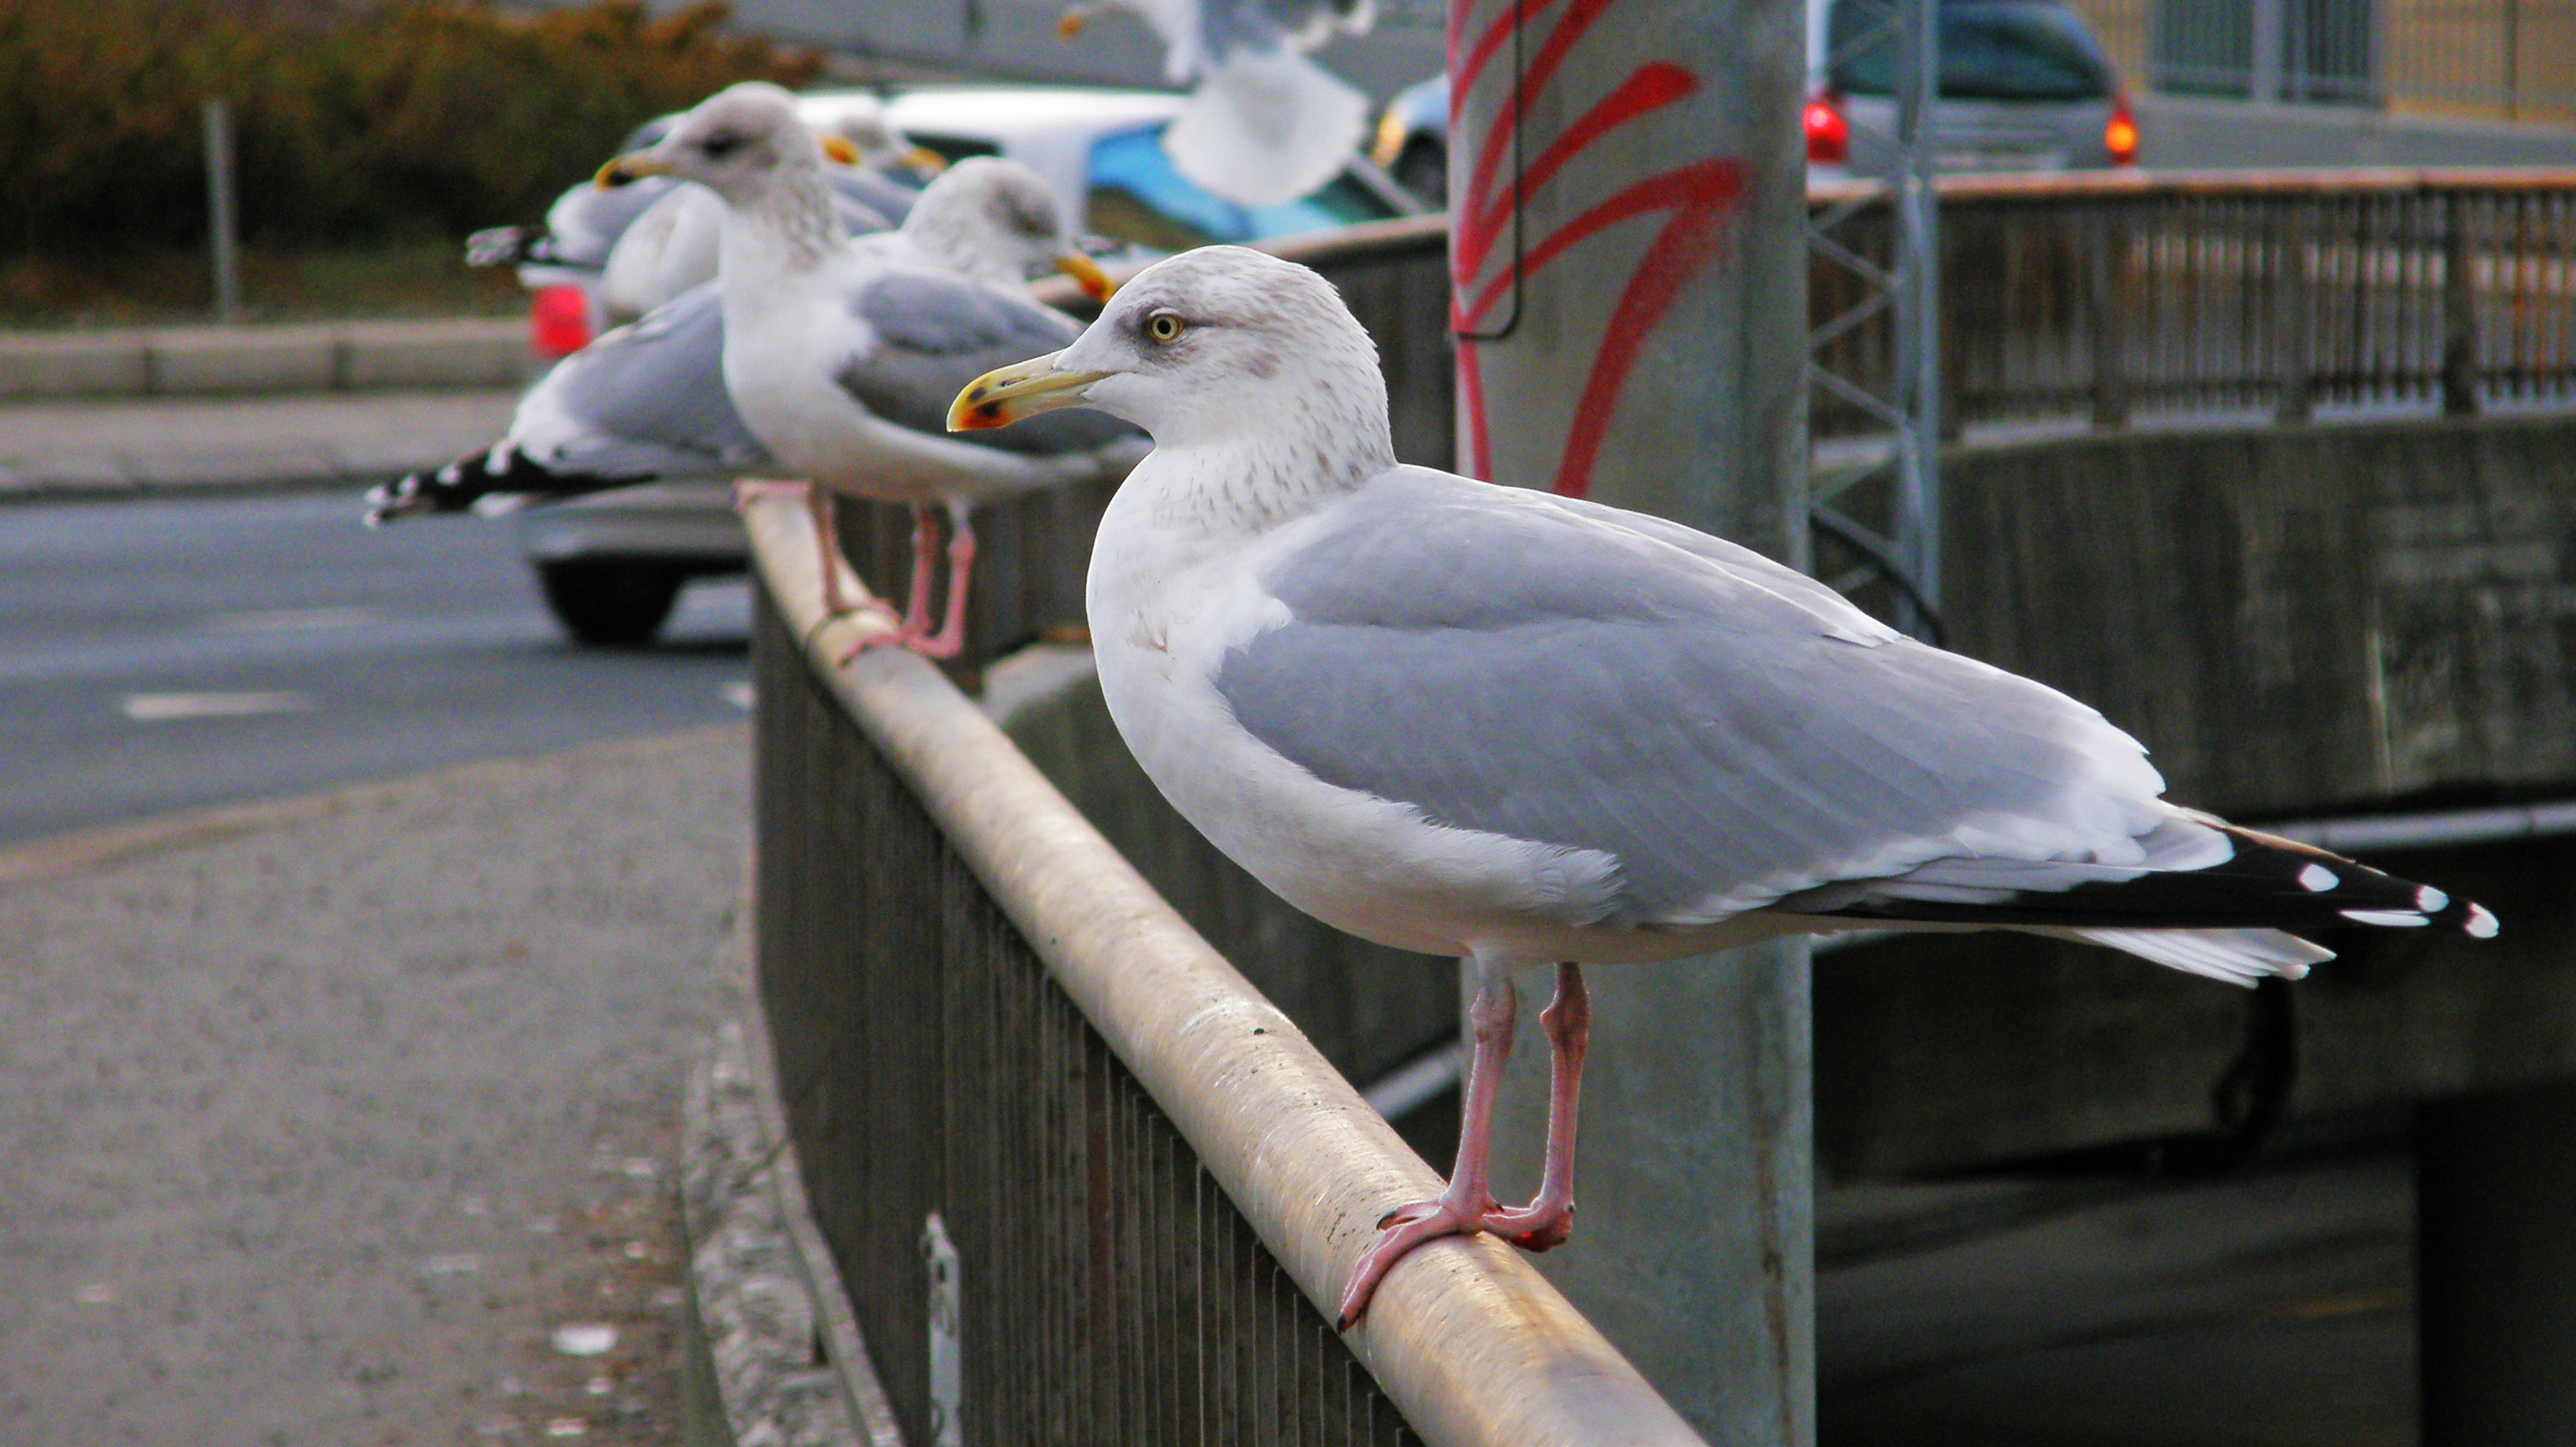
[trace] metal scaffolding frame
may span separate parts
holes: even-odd
[[[1879,12],[1879,18],[1833,51],[1828,66],[1890,43],[1895,44],[1896,135],[1885,137],[1895,161],[1878,187],[1810,216],[1808,234],[1812,255],[1861,277],[1868,289],[1861,300],[1811,331],[1808,370],[1811,385],[1871,419],[1877,426],[1816,452],[1810,476],[1810,518],[1814,531],[1854,555],[1852,567],[1822,576],[1846,594],[1880,582],[1892,589],[1897,625],[1926,641],[1940,642],[1939,448],[1942,434],[1939,323],[1940,270],[1934,117],[1939,75],[1938,0],[1843,0],[1843,4]],[[1885,396],[1832,369],[1826,360],[1830,344],[1885,315],[1892,333],[1894,388]],[[1883,204],[1893,209],[1889,257],[1882,265],[1839,236],[1854,219]],[[1882,500],[1858,489],[1881,477],[1890,481]],[[1871,498],[1866,522],[1846,499]]]

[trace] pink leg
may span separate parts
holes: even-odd
[[[835,500],[832,494],[807,482],[760,479],[737,479],[734,485],[735,506],[739,509],[753,496],[785,496],[801,502],[807,509],[815,530],[819,574],[826,617],[837,617],[854,610],[841,586],[842,564],[834,526]]]
[[[872,634],[855,642],[839,660],[843,665],[870,649],[888,646],[917,647],[930,630],[928,611],[937,559],[938,536],[934,515],[926,505],[912,505],[914,554],[907,609],[897,628],[890,632]]]
[[[1381,1219],[1382,1234],[1358,1262],[1337,1311],[1337,1330],[1347,1330],[1364,1313],[1379,1282],[1400,1259],[1421,1244],[1449,1235],[1478,1233],[1495,1206],[1489,1187],[1489,1153],[1492,1116],[1502,1068],[1508,1056],[1516,1011],[1516,994],[1507,974],[1500,967],[1479,963],[1481,986],[1469,1012],[1474,1038],[1457,1159],[1448,1187],[1439,1198],[1402,1207]]]
[[[1574,1215],[1573,1182],[1578,1096],[1590,1021],[1588,996],[1578,963],[1560,963],[1555,1000],[1540,1016],[1551,1045],[1550,1111],[1542,1185],[1538,1196],[1525,1208],[1490,1215],[1484,1224],[1497,1235],[1531,1251],[1544,1251],[1564,1243],[1570,1235]]]
[[[948,552],[950,575],[946,618],[934,637],[929,627],[928,608],[936,556],[936,527],[928,507],[916,506],[915,559],[911,606],[902,627],[894,633],[870,636],[854,646],[843,662],[870,648],[900,645],[930,659],[954,658],[962,649],[969,584],[977,546],[967,507],[951,503],[952,539]]]
[[[954,658],[963,648],[970,578],[977,547],[969,511],[964,505],[952,505],[950,509],[952,522],[949,552],[950,584],[943,626],[936,636],[913,646],[916,652],[935,659]]]
[[[926,505],[914,504],[911,509],[913,517],[913,561],[908,603],[900,631],[901,636],[907,640],[925,635],[930,631],[928,611],[937,556],[937,533],[934,515]]]

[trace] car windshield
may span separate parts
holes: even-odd
[[[1178,174],[1161,144],[1162,126],[1155,125],[1109,136],[1095,143],[1089,158],[1085,230],[1160,251],[1175,252],[1206,244],[1250,242],[1392,217],[1395,210],[1345,173],[1304,199],[1277,205],[1247,207],[1213,196]]]
[[[2114,89],[2111,66],[2075,12],[2049,0],[1945,0],[1939,5],[1941,57],[1940,96],[1952,99],[2027,101],[2079,101],[2103,98]],[[1866,32],[1887,18],[1891,8],[1881,0],[1835,0],[1829,22],[1829,83],[1839,94],[1890,95],[1896,55],[1893,31],[1882,41],[1849,53]]]

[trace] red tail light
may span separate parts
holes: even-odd
[[[2113,165],[2135,165],[2139,149],[2140,134],[2133,112],[2125,96],[2115,96],[2112,114],[2105,127],[2104,144]]]
[[[530,315],[532,345],[539,354],[548,358],[559,358],[580,350],[591,340],[590,302],[582,287],[567,284],[541,287],[534,292]]]
[[[1809,163],[1840,164],[1848,158],[1849,128],[1833,93],[1820,92],[1806,103],[1801,113]]]

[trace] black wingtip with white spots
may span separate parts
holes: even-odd
[[[2084,872],[2071,881],[2033,887],[1938,891],[1918,887],[1919,874],[1866,889],[1861,897],[1838,907],[1807,906],[1802,912],[1853,918],[2059,931],[2275,930],[2303,934],[2356,927],[2450,929],[2476,939],[2492,938],[2499,932],[2497,917],[2475,902],[2455,899],[2438,888],[2395,877],[2318,848],[2190,813],[2183,824],[2219,831],[2227,840],[2226,857],[2195,866]]]
[[[396,519],[421,514],[466,512],[487,497],[504,494],[564,497],[634,485],[650,478],[554,472],[507,439],[489,449],[430,471],[414,472],[372,489],[364,496],[366,526],[378,528]]]
[[[2295,864],[2292,881],[2318,905],[2332,911],[2333,921],[2283,921],[2284,928],[2332,927],[2333,923],[2385,928],[2448,928],[2475,939],[2496,937],[2501,924],[2492,912],[2472,901],[2455,899],[2439,888],[2401,879],[2311,846],[2239,826],[2220,824],[2239,850],[2230,867],[2273,865],[2284,870]]]

